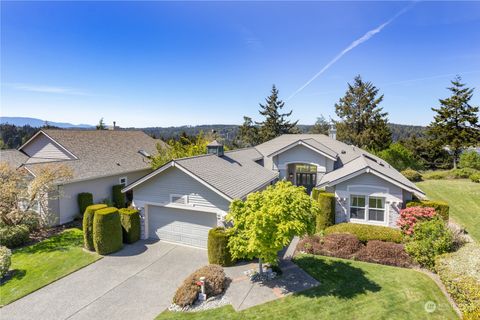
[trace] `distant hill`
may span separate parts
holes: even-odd
[[[37,118],[21,117],[0,117],[0,124],[9,124],[17,126],[23,126],[27,125],[31,127],[40,127],[45,126],[46,120],[42,120]],[[87,129],[94,128],[94,126],[86,124],[77,124],[77,125],[69,123],[48,121],[47,119],[48,125],[61,128],[83,128]]]

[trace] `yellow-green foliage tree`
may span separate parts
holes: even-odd
[[[308,196],[303,187],[297,187],[286,181],[280,181],[264,190],[250,194],[245,201],[239,200],[234,200],[231,205],[227,220],[233,222],[233,227],[229,229],[230,235],[228,246],[234,259],[249,258],[259,258],[259,271],[262,272],[262,262],[277,264],[277,253],[292,240],[293,236],[302,236],[306,234],[312,234],[315,230],[315,218],[319,208],[317,203]]]

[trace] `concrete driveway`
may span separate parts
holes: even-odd
[[[142,240],[134,244],[126,246],[122,251],[104,258],[31,294],[0,309],[0,319],[46,319],[50,320],[59,319],[146,319],[151,320],[169,306],[176,289],[186,276],[203,265],[209,264],[206,250],[178,246],[162,242],[150,243]]]

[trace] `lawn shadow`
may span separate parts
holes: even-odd
[[[67,251],[74,247],[83,245],[83,237],[79,237],[79,235],[74,232],[67,230],[42,241],[31,245],[16,249],[14,250],[16,251],[29,254],[38,253],[42,253],[58,251]]]
[[[15,270],[11,270],[1,279],[0,280],[0,286],[4,285],[4,284],[13,279],[18,280],[22,279],[26,274],[26,270],[20,269],[13,269]]]
[[[350,262],[338,260],[328,260],[308,255],[303,255],[296,258],[295,262],[314,278],[320,282],[318,286],[310,290],[302,292],[296,294],[310,297],[333,296],[343,299],[351,299],[358,295],[370,292],[377,292],[381,290],[381,286],[369,279],[361,268],[354,267]]]

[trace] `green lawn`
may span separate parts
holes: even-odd
[[[460,180],[427,180],[416,184],[427,194],[429,199],[443,200],[449,203],[450,207],[450,217],[456,222],[464,226],[471,236],[476,239],[477,242],[480,242],[480,184],[471,182],[470,180],[458,179]]]
[[[434,282],[424,274],[413,270],[342,259],[307,255],[301,255],[295,262],[320,282],[320,286],[291,296],[245,310],[241,312],[235,312],[231,306],[198,313],[172,313],[167,311],[159,315],[156,319],[269,319],[459,319],[443,294]],[[424,306],[427,301],[434,301],[438,308],[432,313],[427,313]]]
[[[83,234],[79,228],[69,229],[34,245],[22,248],[14,251],[12,257],[12,264],[10,269],[14,271],[13,277],[0,286],[0,305],[5,305],[14,301],[48,284],[73,272],[101,258],[99,255],[83,251]]]

